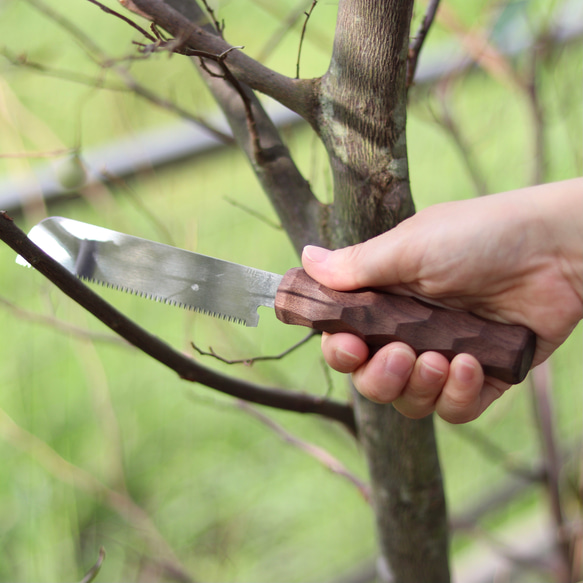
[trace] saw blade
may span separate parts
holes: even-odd
[[[276,291],[282,279],[281,275],[222,260],[70,219],[59,217],[51,217],[41,222],[30,231],[29,238],[49,255],[72,273],[83,279],[151,299],[197,311],[250,326],[257,326],[259,317],[257,311],[258,306],[273,307]],[[20,264],[28,265],[20,256],[17,260]]]

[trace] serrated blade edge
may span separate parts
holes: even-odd
[[[259,318],[256,308],[263,306],[273,307],[275,294],[283,276],[269,272],[222,260],[70,219],[59,217],[51,217],[42,221],[31,230],[29,237],[42,249],[72,273],[83,279],[148,298],[251,326],[256,326]],[[16,258],[19,263],[26,264],[21,258]]]

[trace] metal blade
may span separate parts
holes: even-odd
[[[275,295],[283,276],[229,262],[77,221],[60,217],[52,217],[42,221],[31,230],[29,236],[38,246],[72,273],[84,279],[160,301],[242,323],[248,326],[256,326],[259,318],[257,308],[262,305],[273,308]],[[18,256],[17,262],[24,265],[29,264]]]

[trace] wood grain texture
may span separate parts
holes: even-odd
[[[482,366],[485,374],[515,385],[524,379],[531,365],[536,342],[535,334],[525,327],[508,325],[487,320],[467,312],[455,311],[431,305],[414,298],[367,290],[351,292],[341,292],[329,289],[313,280],[300,267],[287,272],[278,290],[275,303],[276,316],[285,323],[300,325],[331,333],[348,332],[357,335],[366,342],[373,351],[391,342],[398,341],[408,344],[419,354],[428,351],[437,351],[450,360],[459,353],[468,353],[476,357]]]

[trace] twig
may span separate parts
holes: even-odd
[[[226,63],[227,56],[234,51],[245,47],[239,46],[234,46],[230,47],[218,54],[214,54],[206,51],[189,48],[185,43],[185,38],[181,37],[177,37],[169,40],[163,40],[160,38],[154,43],[150,45],[144,45],[140,43],[135,43],[141,46],[141,51],[148,54],[160,51],[168,51],[186,56],[199,58],[202,68],[211,76],[218,76],[222,78],[230,84],[240,96],[244,107],[248,130],[253,146],[254,159],[260,164],[262,159],[262,150],[251,100],[245,89],[236,77],[230,70]],[[204,62],[205,58],[217,64],[223,73],[219,75],[209,69]]]
[[[566,522],[561,498],[560,485],[561,457],[556,442],[556,433],[550,396],[552,392],[552,380],[549,360],[534,369],[530,377],[532,392],[532,398],[535,420],[538,430],[545,467],[545,483],[549,498],[552,516],[555,524],[557,537],[557,548],[562,565],[563,575],[561,580],[572,581],[569,575],[571,560],[570,544],[567,535]]]
[[[439,14],[439,21],[458,36],[469,56],[473,60],[491,76],[515,89],[524,90],[524,84],[522,80],[517,74],[508,58],[491,44],[488,31],[476,28],[468,28],[457,15],[450,3],[442,5]]]
[[[264,215],[247,206],[242,204],[234,199],[228,197],[224,197],[225,201],[233,206],[245,212],[251,216],[257,219],[272,228],[278,230],[283,230],[281,224],[272,221]]]
[[[299,42],[297,58],[296,67],[296,79],[300,79],[300,60],[302,48],[308,21],[316,5],[318,0],[313,0],[311,6],[307,12],[304,12],[306,18],[305,19],[303,24]]]
[[[319,111],[317,80],[297,80],[278,74],[240,51],[229,54],[229,66],[248,93],[262,143],[267,145],[259,165],[256,160],[255,147],[249,138],[248,117],[234,87],[210,74],[199,66],[202,76],[227,119],[237,142],[250,160],[258,180],[270,200],[298,254],[307,243],[326,245],[321,225],[325,223],[331,207],[321,203],[312,191],[309,182],[305,180],[273,122],[252,90],[258,90],[273,98],[300,115],[315,126]],[[158,0],[133,0],[139,7],[152,16],[157,24],[175,36],[187,36],[188,46],[218,55],[230,47],[214,33],[194,23],[202,22],[206,17],[202,9],[197,3],[174,3],[175,8]]]
[[[244,108],[248,131],[250,136],[253,150],[253,157],[256,162],[260,164],[262,159],[262,150],[251,100],[245,89],[241,84],[238,79],[234,76],[225,62],[226,57],[232,50],[241,48],[243,47],[232,47],[217,56],[204,51],[190,50],[186,55],[199,57],[202,68],[211,76],[216,76],[216,74],[207,68],[204,59],[208,59],[218,64],[222,71],[222,76],[235,90],[241,98]]]
[[[145,216],[161,234],[168,244],[176,246],[174,240],[170,231],[159,217],[147,207],[142,198],[136,194],[132,188],[128,185],[126,181],[121,178],[110,173],[106,169],[102,169],[98,172],[104,180],[123,190],[128,196],[129,201],[135,206],[135,208]]]
[[[253,152],[255,161],[261,164],[262,158],[262,149],[256,121],[253,111],[252,103],[245,89],[238,80],[231,72],[224,61],[222,57],[218,62],[226,78],[240,96],[243,102],[249,135],[253,146]]]
[[[267,2],[262,3],[261,7],[274,17],[280,23],[278,27],[265,43],[261,49],[257,54],[257,60],[262,62],[268,58],[301,17],[305,14],[305,10],[306,0],[299,0],[299,4],[294,8],[284,17],[278,9],[278,4],[272,2],[272,0],[267,0]]]
[[[283,75],[263,65],[242,52],[235,52],[229,62],[233,73],[240,82],[273,98],[312,123],[314,123],[318,105],[314,90],[317,80],[297,80]],[[142,10],[151,15],[156,24],[175,37],[182,39],[182,46],[207,52],[214,55],[224,54],[230,47],[220,36],[191,21],[168,3],[157,0],[134,0],[135,4]],[[202,10],[193,4],[189,10],[202,13]]]
[[[543,183],[547,175],[547,163],[548,157],[546,152],[545,131],[545,114],[540,97],[539,87],[537,62],[540,49],[536,41],[529,55],[529,61],[528,66],[530,70],[524,86],[532,119],[532,125],[534,132],[532,162],[533,160],[531,184],[535,185]]]
[[[239,379],[227,376],[202,366],[148,332],[113,307],[37,246],[19,229],[5,212],[0,212],[0,238],[66,294],[115,332],[148,355],[177,373],[182,379],[199,383],[229,395],[252,402],[276,408],[304,413],[313,413],[340,422],[352,433],[356,436],[356,428],[353,409],[350,405],[317,397],[307,394],[269,387],[265,387]]]
[[[506,452],[486,435],[482,432],[469,425],[459,426],[453,426],[454,431],[466,439],[470,443],[480,450],[486,457],[503,466],[506,471],[522,479],[535,483],[542,483],[545,479],[544,469],[538,468],[533,469],[523,464],[517,463],[510,458]]]
[[[10,444],[34,458],[46,471],[58,480],[90,495],[108,507],[112,509],[134,528],[135,532],[139,534],[148,546],[148,554],[158,559],[162,558],[172,563],[174,569],[181,573],[183,581],[193,581],[181,564],[171,547],[158,530],[147,513],[128,495],[117,491],[109,487],[100,481],[91,473],[65,459],[45,442],[18,425],[4,410],[0,408],[0,436]]]
[[[243,401],[237,401],[237,407],[261,422],[275,433],[287,443],[303,451],[324,466],[330,471],[346,479],[359,489],[358,490],[367,503],[370,503],[370,490],[368,485],[353,474],[337,459],[328,452],[322,448],[299,438],[291,434],[280,425],[254,407]]]
[[[468,143],[459,125],[452,115],[447,100],[448,81],[447,80],[437,86],[436,94],[439,100],[441,107],[440,115],[431,110],[432,114],[436,122],[442,126],[454,143],[467,170],[478,196],[483,196],[488,194],[488,187],[486,181],[474,156],[473,149]]]
[[[156,94],[148,88],[137,82],[129,73],[126,69],[119,67],[115,71],[124,81],[129,90],[141,97],[162,108],[172,112],[186,120],[194,123],[208,132],[214,137],[224,144],[232,144],[234,141],[231,136],[220,131],[198,116],[189,112],[176,104]]]
[[[80,582],[81,583],[91,583],[95,579],[99,572],[105,558],[106,554],[104,547],[102,546],[99,550],[98,558],[96,562],[86,574]]]
[[[104,79],[72,71],[50,67],[41,63],[31,61],[26,54],[14,55],[5,48],[0,48],[0,55],[4,56],[13,66],[31,69],[43,75],[92,87],[98,87],[112,91],[129,91],[128,87],[120,83],[112,83],[108,82]]]
[[[40,324],[66,334],[71,334],[85,340],[109,343],[128,348],[134,348],[124,340],[114,335],[95,332],[79,327],[53,317],[23,309],[4,297],[0,297],[0,304],[10,311],[11,315],[21,319]]]
[[[415,36],[409,47],[407,62],[407,66],[406,87],[408,88],[413,85],[415,73],[420,52],[429,30],[434,20],[440,1],[441,0],[430,0],[425,15]]]
[[[227,359],[218,354],[210,346],[208,352],[201,349],[193,342],[191,342],[191,346],[202,356],[211,356],[226,364],[243,364],[247,366],[251,366],[256,362],[260,361],[279,360],[285,357],[309,341],[314,336],[320,333],[317,331],[311,331],[310,333],[298,342],[277,355],[266,355],[246,358],[244,359]]]
[[[221,23],[219,23],[212,8],[206,0],[202,0],[202,4],[203,4],[208,14],[212,21],[216,31],[218,35],[222,38],[224,38],[223,33],[224,33],[225,25],[224,21]]]
[[[55,11],[40,0],[25,0],[65,30],[76,39],[92,61],[97,65],[105,70],[113,70],[123,81],[124,85],[116,85],[108,83],[101,79],[95,79],[83,74],[50,68],[45,65],[29,61],[25,56],[15,56],[4,49],[0,52],[15,65],[28,67],[36,70],[44,74],[95,87],[99,87],[114,91],[130,91],[143,98],[155,105],[173,113],[203,128],[220,141],[226,144],[233,143],[232,137],[218,130],[199,117],[176,104],[158,95],[151,90],[134,79],[127,69],[104,53],[95,42],[71,21],[61,14]],[[152,40],[157,41],[154,37],[149,36]]]
[[[332,394],[334,387],[330,368],[322,357],[321,362],[321,366],[323,374],[326,384],[326,390],[324,394],[325,398],[328,398]]]
[[[121,14],[116,11],[109,8],[96,0],[86,0],[99,7],[103,11],[120,19],[125,22],[131,26],[151,41],[157,40],[152,36],[144,29],[129,18]]]

